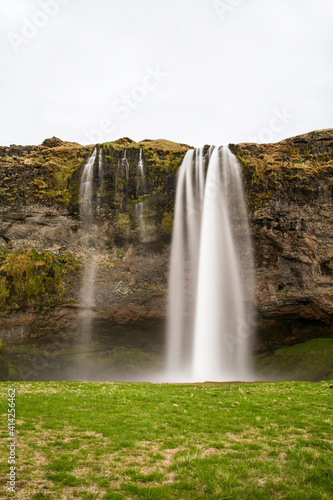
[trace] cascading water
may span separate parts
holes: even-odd
[[[103,179],[103,152],[102,148],[101,148],[98,155],[98,175],[99,185],[102,183]]]
[[[204,192],[204,162],[202,150],[188,150],[179,171],[176,195],[173,233],[170,262],[169,289],[168,304],[169,308],[168,319],[168,335],[167,368],[170,373],[176,373],[186,371],[190,368],[193,337],[192,333],[193,325],[193,311],[195,304],[201,218],[201,208]]]
[[[91,242],[95,241],[94,215],[93,190],[94,169],[97,155],[97,148],[95,147],[92,154],[85,164],[82,173],[80,187],[80,211],[83,234],[83,247],[86,253],[80,292],[80,315],[81,331],[80,340],[81,344],[88,344],[91,338],[92,323],[94,315],[95,295],[95,279],[97,263],[95,252]],[[100,149],[98,156],[98,167],[99,183],[100,183],[103,167],[102,153]],[[97,196],[97,206],[99,200]]]
[[[126,155],[127,155],[127,151],[125,148],[123,155],[123,156],[118,162],[117,172],[116,177],[116,190],[119,191],[126,191],[129,177],[129,164]]]
[[[93,218],[93,196],[92,189],[93,173],[97,152],[96,146],[92,154],[85,164],[83,170],[81,178],[80,187],[80,196],[79,200],[80,206],[80,213],[83,226],[85,227],[89,226],[92,222]]]
[[[144,212],[144,203],[142,202],[137,202],[135,203],[134,214],[138,231],[139,240],[143,241],[145,240],[146,232],[145,217]]]
[[[139,159],[137,169],[137,195],[141,195],[146,193],[146,181],[145,176],[144,165],[142,149],[140,149],[139,155]]]
[[[210,148],[205,157],[202,149],[188,150],[179,171],[177,185],[169,280],[167,344],[167,377],[174,380],[204,381],[209,380],[219,381],[251,378],[250,355],[252,307],[253,301],[253,254],[240,170],[237,160],[228,148]],[[205,180],[205,170],[208,164],[207,175]]]
[[[100,213],[101,207],[101,200],[100,189],[102,185],[103,181],[103,152],[102,147],[99,151],[98,156],[98,183],[99,189],[97,193],[97,213]]]
[[[128,151],[125,148],[122,158],[118,162],[117,170],[116,175],[116,187],[115,200],[118,204],[121,211],[124,211],[126,207],[128,191],[129,173],[129,164],[126,156]]]
[[[146,227],[144,211],[144,201],[140,201],[135,204],[135,209],[134,213],[137,224],[138,229],[138,233],[140,241],[144,241],[146,236]],[[137,169],[137,180],[136,193],[138,197],[144,194],[147,192],[143,158],[142,149],[140,149],[139,158]]]

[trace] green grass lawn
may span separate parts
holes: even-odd
[[[17,471],[17,499],[191,499],[324,499],[333,499],[332,448],[332,382],[307,383],[295,382],[231,384],[160,385],[125,383],[21,382],[4,382],[0,384],[1,423],[1,474],[0,497],[8,498],[5,488],[8,470],[7,390],[11,387],[16,387]]]

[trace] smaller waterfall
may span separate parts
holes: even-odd
[[[144,202],[137,202],[135,203],[134,214],[135,218],[137,227],[138,229],[138,233],[140,241],[144,241],[146,236],[146,227],[144,211]]]
[[[100,194],[102,184],[103,182],[103,151],[101,147],[98,154],[98,186],[99,188],[97,194],[97,213],[99,214],[101,210],[101,192]]]
[[[103,180],[103,152],[102,147],[99,152],[98,159],[98,176],[99,186],[100,186]]]
[[[97,264],[95,252],[93,245],[96,239],[94,221],[93,187],[94,175],[94,168],[96,163],[97,153],[97,148],[95,147],[92,154],[85,164],[82,172],[80,188],[80,211],[83,234],[83,245],[82,247],[85,251],[85,260],[81,284],[80,297],[80,312],[81,334],[80,342],[83,345],[89,344],[91,337],[92,323],[94,315],[95,297],[95,279]],[[98,156],[98,168],[99,180],[102,173],[102,154],[100,149]],[[100,202],[97,195],[97,205]]]
[[[123,153],[122,158],[118,160],[117,173],[116,171],[115,194],[115,200],[119,207],[120,211],[124,211],[126,207],[127,203],[128,188],[129,178],[129,164],[127,158],[127,150],[125,149]]]
[[[137,196],[139,196],[146,193],[147,189],[146,182],[143,157],[142,149],[140,149],[139,158],[137,169]]]
[[[80,196],[79,200],[80,206],[80,212],[82,223],[86,228],[92,223],[93,219],[93,194],[92,190],[93,176],[93,172],[96,159],[97,152],[97,148],[95,147],[92,154],[85,164],[83,170],[81,178],[80,187]]]
[[[118,164],[116,176],[116,191],[121,192],[126,191],[129,177],[129,165],[126,155],[127,157],[127,151],[125,148],[123,155],[123,156],[118,162]]]
[[[145,201],[139,201],[135,203],[134,214],[136,220],[136,224],[138,229],[139,240],[144,241],[146,237],[146,224],[144,211],[145,207]],[[139,159],[137,167],[137,180],[136,191],[137,197],[146,194],[147,190],[145,175],[143,158],[142,149],[140,149],[139,155]]]
[[[92,325],[94,317],[95,295],[95,280],[97,264],[96,258],[94,254],[90,252],[84,265],[81,288],[80,295],[80,304],[81,332],[80,343],[83,345],[88,345],[91,339]]]

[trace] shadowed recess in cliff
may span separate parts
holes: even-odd
[[[228,148],[210,148],[205,157],[202,149],[187,151],[178,176],[170,266],[168,310],[169,314],[167,338],[167,379],[185,381],[206,381],[247,380],[251,379],[250,353],[254,279],[253,253],[239,165],[236,158]],[[208,168],[205,180],[205,164]]]

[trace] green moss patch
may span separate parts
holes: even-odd
[[[333,339],[325,338],[321,339],[314,339],[292,346],[285,347],[275,350],[274,354],[262,354],[255,357],[255,365],[257,370],[260,375],[267,379],[292,380],[306,380],[315,381],[329,379],[333,379]]]
[[[0,204],[16,207],[30,203],[40,203],[47,206],[58,206],[69,207],[78,197],[78,181],[76,186],[71,185],[71,180],[77,172],[77,178],[87,155],[91,152],[91,148],[61,141],[57,147],[33,146],[15,146],[0,148],[1,161],[0,166]]]
[[[2,314],[18,310],[23,310],[33,306],[38,306],[53,305],[59,302],[62,298],[66,290],[66,277],[79,266],[74,257],[67,255],[62,255],[56,256],[49,253],[39,253],[32,249],[19,252],[2,252],[0,255],[0,306]]]
[[[324,182],[326,187],[332,184],[333,161],[332,144],[333,137],[332,129],[316,131],[279,142],[270,144],[255,144],[247,143],[229,146],[241,163],[248,202],[252,209],[258,209],[271,202],[273,198],[291,199],[313,197],[320,189]]]

